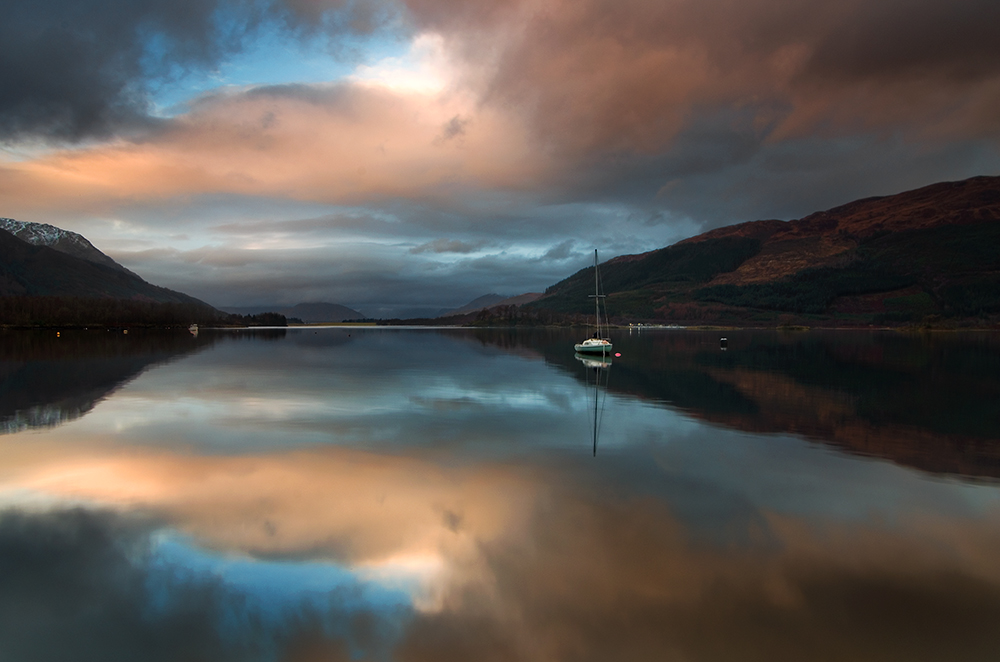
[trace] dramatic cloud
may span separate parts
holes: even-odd
[[[151,94],[157,87],[182,76],[192,69],[210,69],[260,35],[263,26],[285,31],[289,39],[319,31],[329,35],[371,31],[388,20],[387,13],[372,2],[324,2],[224,0],[40,0],[36,2],[16,2],[7,8],[0,29],[0,90],[0,142],[29,138],[78,140],[153,129],[160,123],[151,116]]]
[[[754,2],[673,0],[652,5],[640,0],[622,2],[601,0],[502,3],[489,12],[451,12],[456,2],[408,2],[424,29],[441,31],[456,42],[474,70],[486,98],[514,105],[532,117],[539,138],[569,152],[660,153],[700,118],[718,116],[761,139],[903,127],[922,133],[997,137],[1000,121],[986,110],[997,100],[1000,56],[994,46],[1000,33],[1000,9],[985,0],[902,2],[898,0],[800,3],[789,0],[758,0]]]
[[[131,2],[127,0],[47,0],[15,3],[5,9],[5,19],[0,26],[0,89],[5,90],[0,101],[0,139],[37,135],[77,140],[89,136],[107,136],[120,129],[150,126],[147,77],[168,75],[172,66],[212,65],[225,51],[238,48],[241,37],[249,27],[247,17],[227,28],[218,25],[213,16],[222,7],[220,2],[181,2],[169,1]],[[156,38],[155,47],[147,41]]]
[[[537,158],[513,125],[503,117],[484,112],[477,116],[476,130],[464,129],[462,142],[436,140],[453,103],[359,84],[341,84],[332,86],[289,85],[214,95],[196,102],[192,111],[146,141],[58,152],[29,163],[7,165],[9,184],[0,189],[13,199],[70,192],[69,196],[103,202],[133,196],[150,199],[205,193],[268,194],[321,202],[362,202],[377,197],[419,198],[452,196],[454,187],[490,188],[518,186],[538,172]]]
[[[432,276],[448,273],[461,291],[423,310],[460,305],[459,296],[499,290],[498,280],[536,290],[552,285],[552,270],[529,261],[547,255],[557,277],[576,271],[588,247],[602,247],[602,257],[657,248],[710,227],[761,218],[794,218],[852,200],[1000,170],[1000,8],[986,0],[920,1],[666,0],[531,0],[464,2],[455,0],[242,2],[181,3],[49,2],[18,6],[1,28],[0,80],[8,92],[0,102],[0,136],[10,147],[0,159],[0,196],[6,217],[50,222],[82,232],[137,272],[170,287],[187,287],[192,262],[247,267],[218,285],[191,293],[220,305],[243,303],[260,282],[286,283],[279,300],[288,304],[309,291],[387,310],[403,305],[394,277],[367,274],[368,292],[309,276],[316,261],[307,251],[279,258],[302,265],[299,285],[292,274],[276,280],[265,251],[256,271],[251,255],[209,256],[248,249],[354,245],[352,255],[426,287],[441,287]],[[294,55],[267,59],[281,44],[303,47],[300,57],[355,63],[321,78],[302,76]],[[208,73],[252,52],[239,77],[203,78],[178,98],[190,71]],[[153,113],[157,91],[174,84],[171,111]],[[40,148],[37,140],[83,140],[73,148]],[[142,229],[145,247],[125,228]],[[233,201],[229,214],[220,214],[221,200]],[[505,268],[521,270],[512,282]],[[341,277],[327,268],[322,279]]]

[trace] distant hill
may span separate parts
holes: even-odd
[[[509,296],[494,293],[490,293],[479,297],[458,308],[444,310],[436,317],[448,317],[473,312],[496,305],[507,298]]]
[[[540,293],[527,293],[515,296],[511,296],[492,293],[477,298],[470,302],[459,308],[443,311],[436,317],[440,318],[457,316],[499,306],[520,306],[524,304],[532,302],[543,295]]]
[[[227,312],[248,315],[257,314],[264,312],[276,312],[288,318],[297,318],[306,323],[322,323],[326,322],[339,323],[345,320],[355,320],[365,318],[365,314],[342,305],[322,302],[315,302],[311,303],[300,303],[290,307],[278,305],[266,306],[236,307],[223,308]]]
[[[977,177],[962,181],[941,183],[896,195],[864,199],[791,221],[756,221],[720,228],[646,254],[621,256],[600,265],[609,313],[620,321],[699,323],[826,323],[834,325],[903,324],[950,319],[976,319],[997,322],[1000,317],[1000,177]],[[543,297],[527,307],[559,313],[587,315],[592,304],[593,267],[583,270],[547,289]]]
[[[509,297],[493,305],[500,306],[521,306],[535,301],[544,295],[541,293],[526,293],[520,295]]]

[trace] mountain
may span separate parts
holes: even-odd
[[[31,241],[25,241],[6,230],[0,228],[0,326],[36,326],[83,327],[107,325],[186,326],[192,323],[207,324],[223,323],[244,324],[265,323],[258,320],[234,319],[221,313],[205,303],[185,294],[150,284],[101,253],[80,235],[42,224],[26,224],[4,218],[4,227],[10,227]],[[274,319],[268,318],[267,323],[277,323]]]
[[[82,235],[47,224],[19,221],[9,218],[0,218],[0,229],[5,230],[23,241],[36,246],[46,246],[60,252],[130,274],[136,275],[96,248]]]
[[[891,196],[864,199],[791,221],[756,221],[720,228],[652,252],[613,258],[599,267],[610,314],[619,321],[764,324],[784,322],[850,325],[916,323],[946,319],[976,319],[996,322],[1000,315],[1000,177],[975,177],[964,181],[940,183]],[[564,314],[587,315],[591,303],[587,297],[593,287],[592,266],[548,288],[543,297],[528,307]]]
[[[207,305],[193,297],[148,283],[129,271],[81,258],[45,245],[35,245],[22,240],[5,230],[0,230],[0,296],[22,295],[125,299],[138,301]]]
[[[356,320],[365,318],[364,314],[342,305],[322,302],[300,303],[290,307],[286,307],[278,305],[268,306],[240,307],[224,308],[226,312],[248,315],[257,314],[263,312],[276,312],[288,318],[297,318],[306,323],[322,323],[326,322],[339,323],[345,320]]]

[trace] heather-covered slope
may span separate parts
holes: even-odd
[[[721,228],[650,253],[618,257],[600,266],[610,314],[622,321],[703,322],[733,322],[818,321],[835,324],[910,323],[939,318],[993,320],[1000,317],[1000,177],[978,177],[963,181],[942,183],[888,197],[864,199],[794,221],[758,221]],[[549,288],[533,306],[563,313],[587,314],[594,275],[586,269]]]

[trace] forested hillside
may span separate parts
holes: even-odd
[[[794,221],[758,221],[721,228],[646,254],[617,257],[599,267],[610,313],[618,321],[697,323],[764,323],[787,322],[847,325],[934,323],[945,321],[992,324],[1000,320],[1000,177],[978,177],[963,181],[943,183],[892,196],[861,200]],[[586,314],[591,304],[587,297],[593,288],[593,268],[585,269],[551,287],[531,306],[565,314]]]

